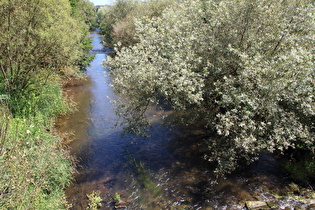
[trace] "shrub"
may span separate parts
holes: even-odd
[[[129,101],[126,104],[122,103],[118,111],[125,120],[130,130],[137,131],[147,124],[145,117],[146,108],[151,103],[167,103],[175,112],[174,120],[183,124],[189,123],[201,125],[209,134],[207,160],[216,162],[218,166],[216,172],[221,173],[229,172],[235,168],[239,160],[244,159],[252,162],[260,151],[265,150],[272,152],[276,150],[284,151],[289,148],[301,148],[312,150],[314,143],[315,98],[314,94],[315,30],[315,8],[312,1],[285,1],[273,2],[262,0],[253,2],[248,0],[234,1],[185,1],[175,7],[170,7],[159,17],[138,20],[136,24],[136,36],[139,42],[128,48],[122,48],[110,62],[111,70],[114,79],[113,83],[116,91]]]
[[[0,41],[0,49],[2,53],[0,55],[0,79],[1,83],[0,88],[0,94],[4,94],[11,98],[14,104],[20,98],[26,98],[37,93],[38,88],[44,86],[49,79],[57,74],[61,75],[64,74],[64,70],[70,67],[75,68],[76,65],[86,65],[86,60],[90,61],[86,56],[88,49],[89,43],[82,43],[86,35],[85,31],[86,27],[82,22],[71,15],[71,8],[68,0],[63,0],[54,1],[50,0],[29,1],[15,0],[9,1],[5,0],[0,2],[0,30],[3,31]],[[9,104],[12,113],[18,112],[25,107],[19,106],[12,106]]]
[[[312,152],[303,150],[298,150],[290,154],[289,160],[285,160],[282,164],[287,173],[289,174],[291,178],[305,184],[305,183],[308,184],[309,182],[314,180],[315,168],[314,154]]]
[[[46,120],[47,118],[39,114],[35,117],[29,119],[17,118],[11,118],[9,123],[7,132],[1,132],[2,146],[0,157],[1,167],[0,190],[1,194],[0,205],[0,209],[61,209],[65,208],[66,202],[64,189],[70,182],[72,174],[72,162],[68,154],[61,146],[61,139],[49,132],[47,128],[52,129]],[[6,120],[1,115],[1,121]]]

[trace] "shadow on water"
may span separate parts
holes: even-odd
[[[71,87],[68,91],[68,95],[78,104],[78,111],[60,120],[60,131],[66,133],[71,133],[74,140],[69,144],[72,153],[78,160],[77,173],[73,182],[66,190],[68,201],[73,209],[86,209],[88,202],[87,195],[94,191],[100,191],[103,205],[100,209],[112,209],[116,208],[129,209],[240,209],[244,208],[243,200],[271,200],[275,198],[270,192],[284,188],[287,182],[284,174],[279,172],[276,158],[269,154],[262,154],[259,161],[249,166],[245,166],[217,184],[212,184],[213,178],[213,167],[203,159],[203,152],[206,148],[202,142],[206,136],[201,132],[190,133],[189,128],[175,128],[171,131],[163,127],[158,119],[159,113],[153,106],[151,116],[156,118],[150,131],[151,137],[145,138],[129,135],[122,135],[122,127],[114,127],[118,118],[114,111],[114,104],[110,102],[116,98],[110,85],[111,79],[108,75],[109,70],[102,67],[102,61],[107,58],[105,54],[101,52],[102,47],[100,37],[96,32],[92,33],[94,49],[96,53],[95,58],[86,72],[88,79],[84,84]],[[122,199],[119,203],[113,201],[116,194]]]

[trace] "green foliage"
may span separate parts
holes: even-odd
[[[315,170],[315,162],[312,158],[311,160],[306,160],[298,162],[289,162],[286,164],[285,165],[285,169],[289,172],[291,177],[296,180],[304,183],[314,178]]]
[[[63,147],[61,143],[61,139],[53,134],[52,119],[55,115],[67,112],[69,108],[62,95],[62,91],[59,79],[56,76],[56,81],[50,81],[44,86],[31,94],[25,95],[21,98],[10,99],[8,103],[15,103],[13,106],[21,107],[20,112],[13,117],[5,102],[0,104],[0,171],[1,175],[0,182],[0,191],[1,195],[0,202],[0,209],[65,209],[66,203],[64,189],[70,182],[73,172],[72,161],[68,153]]]
[[[92,193],[87,195],[87,196],[89,200],[89,204],[87,209],[94,210],[99,209],[97,208],[102,207],[102,202],[101,204],[102,198],[100,196],[100,191],[93,191]]]
[[[14,107],[18,110],[15,114],[15,116],[26,117],[30,117],[38,115],[42,115],[49,119],[57,114],[63,114],[70,111],[70,107],[65,100],[62,93],[61,82],[57,77],[51,77],[51,80],[41,87],[29,93],[25,94],[20,94],[16,98],[14,94],[8,101],[9,106]],[[34,85],[34,88],[38,86]],[[55,81],[52,80],[55,79]]]
[[[121,197],[119,193],[116,192],[114,196],[114,198],[115,202],[119,203],[121,201]]]
[[[112,33],[114,24],[119,21],[126,17],[129,12],[133,9],[134,5],[134,1],[127,0],[119,0],[115,2],[115,4],[111,7],[106,7],[100,11],[102,15],[102,20],[98,20],[102,23],[100,23],[100,27],[103,37],[105,43],[104,44],[109,47],[113,47],[113,39],[111,33]]]
[[[96,9],[93,3],[89,1],[79,0],[70,0],[70,4],[72,9],[71,16],[75,18],[75,19],[81,23],[77,23],[81,25],[82,25],[82,35],[80,40],[81,52],[78,59],[76,60],[75,64],[79,67],[80,71],[84,71],[87,66],[89,66],[90,62],[94,59],[94,55],[89,55],[89,52],[92,48],[92,41],[91,37],[88,37],[88,29],[91,30],[95,30],[97,26],[96,23],[96,19],[95,15]]]
[[[0,157],[1,164],[0,169],[1,176],[0,181],[0,193],[1,191],[0,206],[1,209],[64,209],[66,204],[65,200],[64,189],[70,182],[72,174],[72,164],[67,153],[62,147],[60,143],[61,139],[48,132],[51,128],[49,123],[44,115],[38,114],[36,117],[27,119],[23,118],[12,118],[7,110],[1,105],[1,112],[0,125],[2,125],[0,134],[2,147]],[[3,130],[4,126],[7,129]]]
[[[283,162],[284,167],[287,172],[293,179],[303,183],[307,183],[313,180],[314,178],[315,170],[315,166],[314,155],[308,151],[302,150],[298,150],[292,154],[290,160]]]
[[[136,21],[136,36],[138,43],[130,47],[119,50],[116,57],[109,62],[114,78],[113,83],[116,91],[129,101],[126,105],[122,103],[117,111],[129,126],[130,130],[137,131],[147,124],[145,117],[146,107],[151,103],[155,104],[166,103],[175,111],[173,118],[178,123],[198,124],[209,132],[208,146],[209,152],[204,156],[207,160],[216,162],[218,166],[216,171],[220,174],[232,171],[241,158],[252,162],[260,151],[265,150],[272,152],[276,150],[284,151],[289,148],[302,148],[312,150],[314,146],[315,98],[314,92],[315,84],[314,64],[315,60],[315,8],[312,1],[272,1],[261,0],[253,2],[248,0],[234,1],[187,1],[166,9],[160,17],[141,18]]]
[[[138,183],[147,193],[151,195],[156,196],[159,194],[160,194],[160,190],[156,183],[155,183],[151,180],[151,176],[141,161],[137,161],[134,157],[130,156],[130,161],[135,168],[136,174],[136,178],[138,182]]]
[[[76,75],[78,67],[86,65],[90,58],[85,57],[90,48],[90,40],[87,36],[87,26],[78,18],[74,17],[73,12],[68,0],[31,0],[27,1],[17,0],[2,0],[0,4],[0,29],[1,33],[0,46],[0,151],[0,209],[62,209],[66,208],[64,189],[70,182],[73,171],[71,158],[61,145],[61,139],[52,133],[52,123],[55,116],[69,111],[69,106],[63,98],[61,86],[61,78]]]
[[[85,59],[88,49],[88,42],[83,40],[87,34],[85,25],[81,23],[78,19],[72,17],[70,3],[66,0],[51,1],[33,0],[28,1],[16,0],[9,1],[5,0],[0,2],[0,30],[4,32],[1,36],[0,43],[0,48],[1,52],[0,59],[0,93],[8,95],[12,100],[22,98],[33,97],[28,95],[37,95],[37,90],[45,85],[49,79],[57,73],[60,75],[67,74],[66,70],[70,68],[76,68],[75,65],[86,65]],[[20,112],[24,107],[20,106],[16,107],[12,105],[17,101],[11,101],[10,108],[13,113]]]
[[[77,63],[76,63],[79,68],[81,72],[85,71],[87,66],[90,66],[90,63],[94,60],[95,56],[93,53],[92,55],[90,54],[88,55],[89,52],[93,47],[91,43],[92,43],[92,41],[91,37],[85,37],[81,39],[82,53],[83,51],[79,60],[77,60]]]
[[[96,8],[93,3],[87,0],[69,0],[72,10],[72,14],[75,18],[85,22],[85,23],[89,28],[91,30],[95,30],[97,26],[96,21]]]
[[[5,102],[0,104],[0,171],[1,175],[0,182],[0,191],[1,195],[0,202],[0,209],[65,209],[66,201],[64,193],[64,189],[70,182],[73,172],[72,161],[68,153],[62,146],[61,139],[52,133],[52,119],[55,115],[64,113],[68,111],[69,107],[61,94],[62,90],[58,80],[56,81],[51,81],[40,89],[22,98],[10,99],[10,103],[15,102],[14,106],[21,106],[20,112],[14,118],[7,107]]]

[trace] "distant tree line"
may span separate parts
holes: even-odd
[[[136,19],[143,18],[151,19],[151,18],[160,16],[166,7],[173,5],[175,1],[171,0],[149,1],[118,0],[117,0],[112,6],[105,6],[98,9],[97,16],[97,20],[101,30],[101,34],[103,35],[104,45],[108,47],[114,48],[114,46],[118,47],[117,43],[120,43],[119,46],[129,46],[133,45],[138,42],[136,35],[135,27],[135,23]]]

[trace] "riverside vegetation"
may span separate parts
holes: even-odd
[[[62,92],[62,81],[67,78],[76,77],[93,58],[86,55],[90,48],[90,41],[87,37],[89,28],[95,28],[99,22],[104,38],[104,43],[111,47],[116,47],[116,56],[105,64],[111,67],[114,88],[128,103],[121,103],[117,111],[127,125],[125,129],[140,134],[148,124],[145,115],[148,104],[157,104],[173,111],[171,117],[164,117],[172,123],[197,126],[207,133],[205,159],[216,163],[216,174],[221,175],[234,171],[240,162],[253,162],[261,151],[275,152],[287,155],[291,160],[286,166],[295,179],[307,181],[314,179],[315,103],[314,89],[315,73],[315,6],[313,0],[283,0],[279,1],[259,0],[254,2],[249,0],[145,1],[118,0],[112,7],[100,8],[97,13],[98,20],[94,20],[95,7],[89,2],[84,0],[1,0],[0,5],[0,51],[0,172],[0,209],[62,209],[67,207],[63,189],[70,182],[73,171],[71,158],[62,145],[61,138],[52,133],[54,116],[70,111],[71,107],[65,102]],[[91,209],[98,208],[101,199],[97,191],[89,195]],[[139,181],[144,185],[151,180],[140,177]],[[146,171],[140,166],[137,173],[145,175]],[[302,156],[305,150],[309,156]]]
[[[79,76],[80,72],[93,58],[87,54],[91,47],[90,40],[87,36],[89,27],[93,27],[94,6],[91,2],[80,0],[1,0],[0,5],[0,29],[1,33],[0,44],[0,140],[0,209],[61,209],[66,208],[64,189],[70,182],[74,171],[73,162],[67,151],[62,144],[61,139],[53,131],[53,124],[55,116],[59,114],[64,114],[70,111],[72,107],[67,103],[62,92],[62,82],[66,79]]]
[[[114,88],[128,103],[121,102],[117,112],[126,124],[129,131],[139,133],[149,124],[146,119],[146,110],[149,104],[161,104],[168,109],[174,110],[172,116],[165,118],[181,125],[193,125],[203,129],[208,134],[206,139],[207,151],[203,158],[216,164],[216,172],[219,176],[233,171],[241,163],[254,161],[262,151],[287,155],[291,161],[285,165],[289,172],[293,171],[293,178],[308,180],[314,180],[315,104],[314,85],[315,77],[315,6],[312,0],[283,0],[279,1],[261,0],[256,1],[244,0],[237,1],[204,0],[192,1],[184,1],[168,2],[167,6],[161,6],[159,12],[151,13],[149,9],[142,13],[135,13],[139,8],[162,4],[162,2],[149,1],[144,3],[129,1],[119,1],[104,14],[100,24],[105,35],[105,43],[116,45],[116,56],[104,64],[110,66]],[[307,158],[301,156],[305,150],[309,154]],[[123,13],[116,12],[123,4]],[[310,175],[302,178],[301,174]]]

